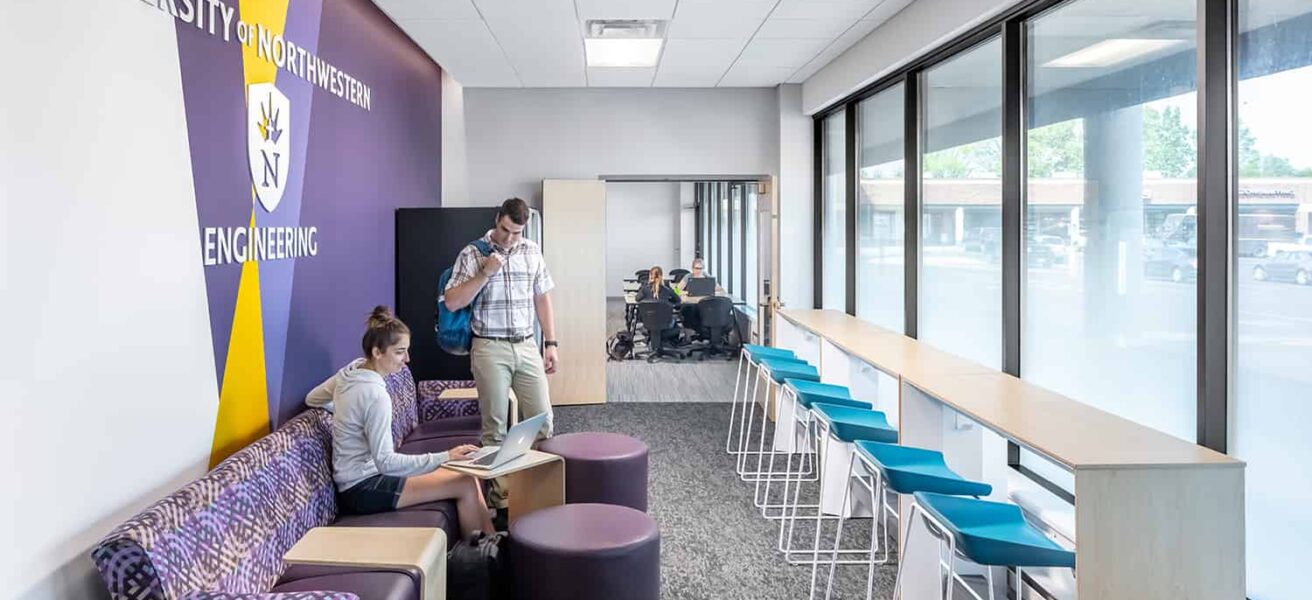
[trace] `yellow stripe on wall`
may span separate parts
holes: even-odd
[[[210,460],[211,468],[233,453],[267,433],[269,428],[267,376],[262,324],[262,307],[257,262],[245,262],[242,267],[229,345],[220,393],[220,401]],[[271,35],[284,33],[289,0],[241,0],[239,6],[242,20],[251,25],[261,24]],[[257,45],[242,47],[244,82],[241,98],[247,98],[246,89],[251,84],[276,82],[277,66],[257,54]],[[250,226],[255,226],[255,194],[252,186]],[[242,120],[243,134],[249,125]]]

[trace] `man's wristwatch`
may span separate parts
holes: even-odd
[[[555,347],[559,346],[558,340],[545,340],[543,343],[544,348]]]

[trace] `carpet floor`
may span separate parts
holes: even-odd
[[[810,566],[789,566],[775,550],[778,533],[776,522],[763,519],[752,503],[753,487],[736,478],[734,459],[724,452],[725,434],[731,406],[726,403],[611,403],[600,406],[556,407],[556,432],[607,431],[631,435],[647,442],[650,455],[649,512],[658,523],[662,534],[662,598],[670,599],[793,599],[809,597]],[[840,566],[836,574],[833,598],[865,598],[866,567]],[[890,598],[896,570],[895,566],[876,566],[874,598]],[[869,520],[856,520],[844,529],[844,546],[869,544]],[[814,535],[813,523],[799,522],[795,543],[810,542]],[[833,542],[832,526],[821,531],[822,548]],[[821,570],[820,586],[827,571]]]

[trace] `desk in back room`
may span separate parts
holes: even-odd
[[[878,394],[876,408],[888,412],[897,425],[902,445],[941,450],[953,468],[966,477],[986,481],[994,486],[993,500],[1006,501],[1015,471],[1008,464],[1006,440],[1012,442],[1071,475],[1077,563],[1075,590],[1078,600],[1120,600],[1130,598],[1240,599],[1244,597],[1244,463],[1196,444],[1182,440],[837,311],[789,310],[779,312],[779,343],[816,362],[822,374],[852,372],[854,364],[867,365],[890,377],[896,386],[895,394]],[[932,595],[938,572],[936,561],[922,558],[913,546],[904,585],[929,587],[905,592],[908,598]],[[909,500],[901,499],[899,513],[907,515]]]

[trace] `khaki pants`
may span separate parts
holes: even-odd
[[[482,420],[481,442],[485,445],[500,445],[506,433],[508,420],[509,390],[513,388],[517,397],[522,418],[526,419],[546,412],[545,422],[538,439],[550,437],[553,431],[553,417],[546,374],[535,340],[531,339],[516,343],[474,337],[470,353],[471,367],[476,383]],[[488,499],[490,505],[502,508],[505,504],[505,492],[498,482],[494,484]]]

